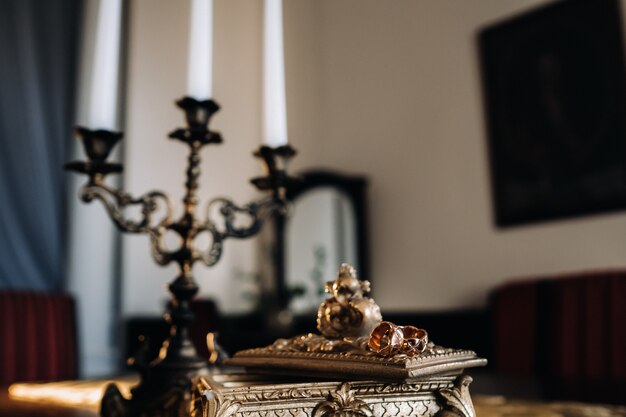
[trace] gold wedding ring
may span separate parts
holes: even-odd
[[[393,356],[397,354],[404,354],[408,356],[414,356],[422,353],[426,350],[428,343],[428,334],[425,329],[420,329],[414,326],[398,326],[390,322],[383,321],[372,330],[368,342],[368,346],[370,350],[382,356]]]

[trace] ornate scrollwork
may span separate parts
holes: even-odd
[[[220,133],[209,130],[208,124],[213,114],[219,110],[219,105],[212,100],[199,101],[187,96],[176,103],[184,112],[189,126],[171,132],[170,137],[188,145],[189,149],[185,179],[185,194],[182,200],[185,214],[178,220],[172,219],[172,200],[162,191],[152,191],[135,198],[124,191],[107,186],[105,182],[106,175],[122,172],[122,165],[105,162],[115,144],[123,134],[101,130],[94,131],[82,128],[77,131],[83,142],[89,161],[85,162],[73,162],[66,165],[67,169],[88,175],[90,181],[81,189],[80,196],[85,203],[97,200],[103,203],[109,216],[120,230],[127,233],[146,234],[150,236],[152,257],[160,266],[176,261],[180,266],[182,275],[190,278],[192,265],[199,260],[210,267],[218,262],[222,254],[224,240],[228,238],[247,238],[259,232],[264,222],[275,212],[286,214],[285,185],[296,180],[287,175],[283,168],[296,151],[287,145],[276,148],[262,146],[255,155],[262,160],[266,168],[267,176],[253,179],[253,183],[260,191],[271,191],[271,196],[240,206],[226,198],[216,198],[208,204],[206,218],[202,220],[196,217],[201,159],[200,152],[204,146],[222,142]],[[168,250],[162,242],[168,230],[177,233],[182,240],[176,250]],[[211,235],[212,240],[207,250],[199,250],[196,246],[196,237],[205,232]],[[141,209],[141,217],[137,220],[125,217],[124,209],[138,205]],[[223,228],[210,218],[209,212],[217,206]],[[162,205],[166,213],[155,223],[154,218]],[[237,225],[237,219],[242,216],[248,218],[248,224],[244,226]]]
[[[222,253],[223,241],[228,238],[234,238],[241,239],[250,237],[258,233],[266,220],[276,212],[284,210],[286,206],[285,202],[273,196],[258,201],[252,202],[242,206],[238,206],[232,201],[222,197],[211,200],[207,206],[204,224],[198,227],[197,234],[208,232],[212,238],[211,244],[207,250],[202,252],[194,251],[193,260],[202,262],[208,266],[212,266],[218,262]],[[212,220],[210,215],[216,207],[223,220],[223,230],[220,230],[216,222]],[[237,220],[240,215],[249,218],[246,226],[237,226]]]
[[[442,409],[437,413],[436,417],[476,417],[476,416],[469,390],[469,386],[473,380],[469,375],[462,375],[457,378],[454,388],[443,388],[438,391],[438,395],[442,398]]]
[[[193,407],[190,417],[233,417],[241,407],[241,402],[230,399],[226,399],[220,394],[218,390],[212,387],[205,379],[201,378],[195,389],[193,399]]]
[[[134,197],[125,192],[110,188],[99,179],[83,187],[80,193],[81,199],[86,202],[97,200],[103,203],[107,213],[119,230],[129,233],[140,234],[148,234],[151,242],[151,254],[156,263],[165,266],[176,259],[176,254],[180,250],[168,251],[164,246],[162,240],[168,230],[179,231],[182,221],[175,222],[172,218],[172,203],[170,199],[165,193],[158,191],[153,191],[138,197]],[[259,232],[264,222],[276,211],[284,209],[286,205],[274,197],[268,197],[256,202],[252,202],[243,206],[239,206],[229,199],[223,198],[216,198],[209,203],[205,221],[199,225],[194,223],[185,233],[195,236],[207,231],[211,236],[211,242],[207,250],[199,251],[192,244],[191,251],[191,262],[201,261],[208,266],[212,266],[218,262],[221,256],[223,248],[223,241],[228,238],[236,238],[243,239],[254,235]],[[125,217],[124,210],[132,206],[141,206],[141,217],[137,220]],[[209,218],[209,213],[215,206],[219,207],[218,213],[223,217],[223,230],[219,229],[216,222]],[[238,214],[249,218],[249,223],[245,226],[237,226]],[[154,217],[162,206],[165,212],[160,220],[155,221]]]
[[[355,338],[329,338],[317,334],[309,333],[309,334],[297,336],[287,339],[278,339],[272,344],[264,348],[258,348],[240,352],[240,355],[253,354],[274,353],[302,353],[329,354],[336,353],[346,357],[353,356],[360,356],[377,361],[394,362],[402,363],[422,359],[460,354],[466,352],[440,346],[436,345],[430,341],[424,352],[420,358],[412,358],[403,353],[399,353],[389,357],[381,357],[369,349],[368,344],[369,338],[365,337]]]
[[[352,390],[349,381],[341,384],[340,388],[337,391],[330,393],[330,400],[319,403],[313,410],[312,417],[369,417],[373,416],[373,412],[367,403],[356,398],[355,394]]]
[[[110,188],[100,181],[92,182],[81,189],[80,196],[84,202],[90,202],[96,199],[102,202],[108,214],[118,228],[122,231],[129,233],[157,233],[159,229],[171,223],[172,221],[172,204],[167,195],[162,192],[154,191],[145,194],[137,198],[133,198],[130,194]],[[142,219],[138,220],[127,219],[124,215],[124,209],[136,205],[141,206]],[[153,226],[153,217],[162,204],[165,208],[166,212],[162,219]]]
[[[363,337],[354,339],[349,338],[335,339],[331,339],[317,334],[309,333],[309,334],[295,337],[288,339],[278,339],[271,345],[266,348],[268,352],[298,352],[321,353],[342,353],[348,355],[353,355],[374,356],[374,353],[367,350],[367,344],[368,338]]]

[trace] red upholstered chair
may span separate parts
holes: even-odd
[[[0,386],[5,386],[15,382],[63,380],[77,378],[77,344],[74,302],[70,295],[15,291],[0,291]]]
[[[496,289],[491,296],[494,329],[494,364],[496,371],[502,374],[524,376],[538,375],[544,382],[547,398],[626,403],[626,306],[626,270],[612,270],[570,274],[515,281]]]

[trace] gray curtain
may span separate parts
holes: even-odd
[[[82,0],[0,0],[0,289],[27,289],[53,291],[62,289],[64,284],[65,212],[65,185],[67,176],[61,168],[70,156],[73,124],[79,25]]]

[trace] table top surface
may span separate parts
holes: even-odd
[[[0,391],[0,417],[27,417],[31,416],[36,417],[94,417],[99,416],[98,410],[52,404],[41,401],[36,402],[32,401],[26,401],[10,399],[7,388],[2,388]]]

